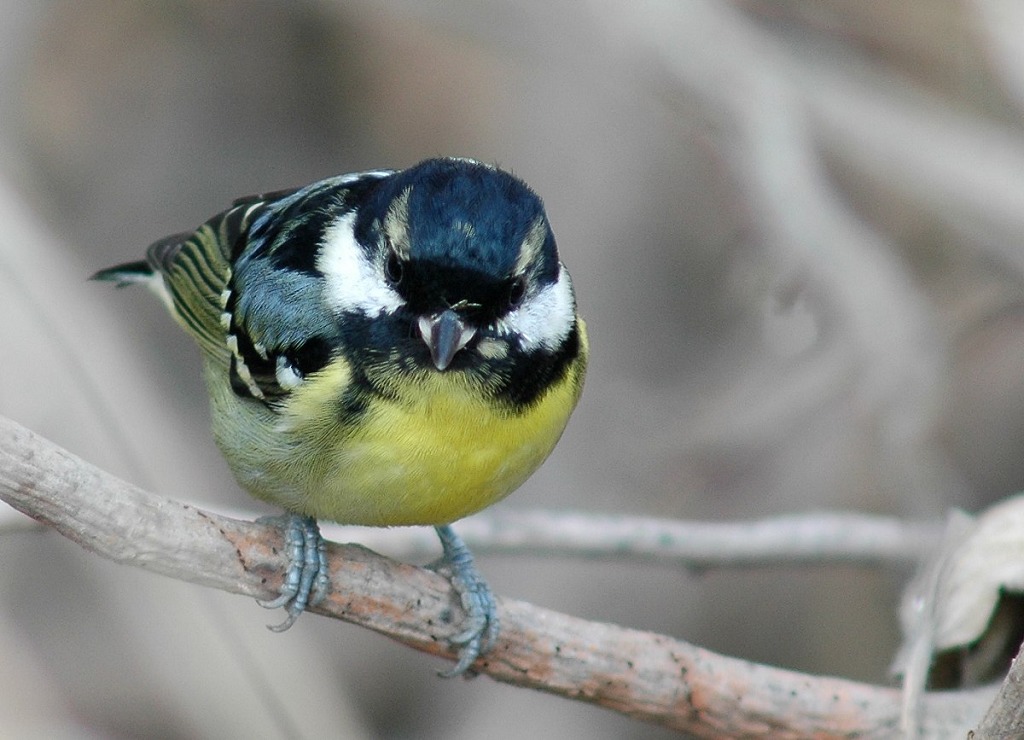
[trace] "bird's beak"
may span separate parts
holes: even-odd
[[[438,314],[427,316],[421,316],[418,321],[418,329],[424,341],[430,350],[432,360],[436,368],[441,371],[447,368],[456,354],[475,336],[477,330],[467,326],[461,317],[452,309],[448,309]]]

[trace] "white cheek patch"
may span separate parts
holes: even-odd
[[[348,214],[326,229],[323,240],[316,262],[316,267],[325,277],[324,297],[330,308],[338,312],[358,312],[371,317],[396,310],[404,303],[398,293],[390,287],[383,277],[380,266],[371,262],[363,248],[357,243],[353,233],[355,214]]]
[[[523,348],[529,351],[542,348],[552,352],[558,349],[568,336],[575,322],[576,313],[574,295],[570,277],[564,266],[560,264],[558,277],[555,283],[547,285],[538,293],[528,297],[519,308],[509,313],[499,324],[499,329],[518,334],[522,337]]]

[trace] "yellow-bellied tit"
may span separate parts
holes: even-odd
[[[462,674],[494,641],[499,630],[494,599],[466,547],[448,524],[497,502],[522,484],[553,450],[579,397],[588,360],[585,328],[540,197],[513,175],[470,159],[430,159],[403,171],[370,171],[330,178],[299,189],[240,199],[196,230],[159,240],[149,248],[146,260],[102,270],[93,277],[120,283],[145,282],[161,296],[173,316],[202,347],[215,440],[240,484],[254,496],[285,508],[290,565],[280,598],[264,605],[288,607],[287,629],[310,602],[321,600],[329,587],[323,545],[316,519],[369,526],[434,525],[442,541],[443,559],[466,612],[467,625],[453,641],[460,658],[448,675]]]

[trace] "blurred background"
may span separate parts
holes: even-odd
[[[590,327],[593,358],[582,402],[553,458],[502,507],[549,508],[725,521],[812,510],[845,509],[920,518],[941,517],[952,505],[974,510],[1024,487],[1024,7],[1013,0],[560,2],[237,1],[0,0],[0,411],[110,471],[164,495],[206,506],[266,512],[236,487],[210,440],[198,352],[150,295],[86,282],[96,269],[137,257],[156,238],[195,227],[235,198],[365,168],[404,167],[434,155],[471,156],[513,170],[541,193]],[[490,682],[439,680],[440,662],[340,622],[307,616],[283,636],[263,629],[280,618],[250,602],[102,561],[52,533],[7,532],[0,542],[0,735],[103,738],[310,737],[394,738],[667,737],[600,709]],[[692,573],[665,566],[491,557],[479,563],[498,593],[587,617],[669,634],[733,656],[881,683],[898,641],[896,600],[908,573],[845,568]]]

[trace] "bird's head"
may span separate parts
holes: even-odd
[[[489,362],[502,362],[517,354],[554,353],[571,333],[577,319],[570,277],[559,261],[555,241],[539,197],[526,184],[504,171],[466,159],[435,159],[375,181],[363,195],[359,208],[340,220],[327,235],[320,261],[327,280],[325,296],[334,309],[388,321],[375,327],[381,341],[388,326],[401,354],[420,366],[442,371],[471,370]]]

